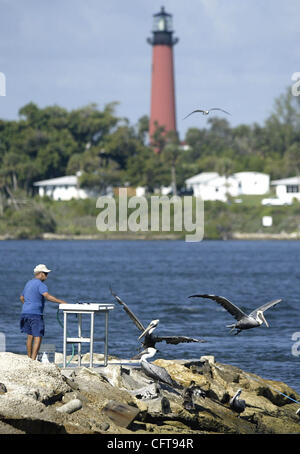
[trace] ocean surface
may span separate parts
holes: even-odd
[[[161,321],[155,333],[162,335],[184,335],[206,340],[207,343],[170,345],[163,343],[157,344],[160,351],[155,357],[187,359],[198,358],[203,355],[214,355],[216,361],[237,366],[266,378],[283,381],[300,393],[300,357],[292,353],[300,354],[300,344],[297,348],[296,339],[300,340],[299,292],[300,288],[300,242],[292,241],[204,241],[197,243],[187,243],[182,241],[40,241],[0,241],[0,331],[6,335],[6,351],[26,354],[25,335],[20,333],[19,322],[21,307],[19,296],[35,265],[43,262],[52,270],[46,282],[50,293],[69,302],[86,301],[114,302],[109,290],[110,286],[129,306],[146,326],[153,318]],[[227,326],[235,321],[232,316],[214,301],[201,299],[188,299],[188,295],[197,293],[209,293],[224,296],[248,313],[268,301],[279,298],[284,300],[264,314],[271,327],[263,326],[242,332],[237,336],[230,335]],[[116,302],[115,309],[109,315],[109,354],[128,359],[137,354],[139,332],[122,308]],[[46,329],[44,343],[56,344],[56,351],[63,352],[63,331],[57,320],[57,304],[45,302],[45,317]],[[95,353],[104,353],[104,315],[97,314],[95,324]],[[68,335],[77,336],[77,317],[73,315],[68,318]],[[84,335],[88,335],[89,316],[84,316]],[[87,352],[87,346],[83,346],[83,352]]]

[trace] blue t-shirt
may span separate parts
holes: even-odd
[[[36,278],[29,280],[26,284],[22,293],[24,297],[24,301],[22,310],[22,314],[33,314],[42,315],[44,310],[44,303],[45,297],[44,299],[43,293],[48,292],[48,287],[40,280]]]

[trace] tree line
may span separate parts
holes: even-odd
[[[164,128],[158,126],[152,139],[153,147],[149,146],[148,130],[149,126],[149,117],[142,116],[134,126],[127,119],[118,117],[115,112],[118,103],[107,104],[101,111],[95,103],[69,111],[57,105],[40,108],[35,103],[30,103],[21,108],[17,120],[0,120],[0,214],[9,198],[17,209],[20,193],[27,197],[32,195],[34,181],[52,178],[81,172],[80,183],[82,187],[94,188],[100,193],[108,186],[146,186],[150,192],[161,186],[173,185],[173,192],[184,187],[184,180],[202,171],[216,171],[224,175],[240,171],[256,171],[268,173],[272,179],[300,175],[300,98],[293,96],[289,88],[275,100],[273,111],[262,125],[255,123],[251,125],[242,124],[232,128],[226,118],[210,116],[206,127],[201,127],[201,117],[199,117],[199,128],[189,128],[183,140],[188,147],[183,149],[176,133],[165,133]]]

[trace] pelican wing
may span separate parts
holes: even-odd
[[[200,109],[197,109],[193,111],[183,118],[184,119],[185,119],[191,115],[197,112],[204,113],[205,113],[205,111]]]
[[[205,340],[201,340],[193,338],[182,336],[168,336],[156,337],[155,335],[155,342],[161,342],[165,341],[168,344],[190,343],[194,342],[201,343],[206,342]]]
[[[221,111],[229,115],[232,115],[230,113],[220,108],[212,108],[208,110],[211,111],[216,110]]]
[[[225,298],[221,296],[213,295],[203,294],[201,295],[193,295],[189,296],[189,298],[194,297],[199,297],[211,299],[215,301],[226,309],[235,319],[239,321],[240,319],[244,317],[249,317],[243,311],[228,300]]]
[[[123,308],[128,315],[135,324],[139,330],[143,332],[146,329],[139,319],[136,316],[129,308],[121,299],[119,296],[117,296],[110,288],[110,290],[112,294],[116,300]]]
[[[156,365],[151,363],[149,363],[146,361],[141,361],[141,366],[145,373],[149,377],[167,384],[173,387],[178,387],[178,384],[172,379],[170,375],[165,368]]]
[[[281,303],[282,299],[278,299],[271,301],[267,303],[266,303],[253,311],[249,314],[249,316],[256,317],[258,311],[259,311],[263,312],[279,303],[280,301]]]

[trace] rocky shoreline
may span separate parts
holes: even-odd
[[[62,354],[56,354],[56,364],[33,361],[26,356],[6,352],[0,354],[0,434],[178,434],[300,434],[300,418],[296,413],[300,405],[292,400],[300,401],[300,396],[285,383],[266,380],[253,374],[247,373],[236,367],[215,362],[214,357],[203,357],[198,360],[179,360],[169,361],[161,359],[155,360],[154,364],[164,367],[175,381],[184,387],[188,387],[192,380],[206,392],[206,397],[198,395],[193,398],[192,408],[185,406],[182,394],[166,385],[157,384],[144,374],[137,363],[123,362],[117,358],[110,357],[108,366],[103,368],[103,355],[98,354],[94,355],[95,367],[91,369],[84,367],[76,367],[76,356],[68,369],[62,369],[57,365],[62,362]],[[245,412],[238,416],[230,407],[229,400],[240,387],[246,404]],[[89,358],[88,354],[81,360],[88,365]]]

